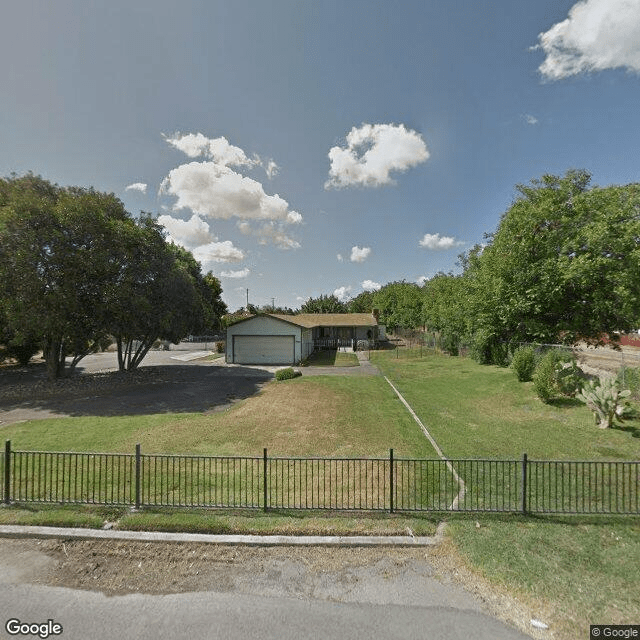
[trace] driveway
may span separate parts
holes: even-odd
[[[47,382],[43,366],[38,364],[22,370],[0,371],[0,426],[31,419],[72,416],[105,416],[192,412],[204,413],[224,410],[236,402],[259,392],[264,384],[273,379],[273,371],[251,367],[225,367],[210,361],[174,359],[176,352],[153,352],[138,371],[127,374],[118,374],[115,354],[108,353],[91,355],[78,365],[78,372],[94,374],[89,376],[76,375],[70,378],[52,383]]]
[[[256,395],[265,384],[273,379],[275,371],[281,367],[232,365],[226,364],[223,358],[208,360],[203,358],[214,354],[202,349],[202,345],[182,344],[167,351],[150,351],[137,371],[127,374],[119,374],[116,353],[98,353],[85,357],[77,367],[77,374],[68,379],[48,383],[43,362],[28,367],[0,369],[0,427],[27,420],[73,416],[97,416],[140,415],[156,413],[205,413],[225,410],[238,401]],[[359,367],[300,367],[303,376],[331,375],[345,376],[379,375],[377,368],[365,359],[361,359]]]

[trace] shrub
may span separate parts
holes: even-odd
[[[506,366],[508,363],[508,354],[509,350],[507,344],[499,340],[497,336],[488,329],[480,329],[474,334],[470,349],[470,354],[473,359],[480,364],[494,364],[500,366]]]
[[[522,382],[526,382],[531,381],[536,365],[536,361],[534,348],[530,346],[524,346],[519,348],[514,352],[511,365],[515,372],[519,381]]]
[[[276,380],[281,381],[285,380],[292,379],[301,375],[300,371],[297,371],[290,367],[287,368],[276,370],[275,376]]]
[[[223,341],[219,341],[215,343],[216,351],[218,353],[224,353],[225,351],[225,342]]]
[[[591,379],[580,392],[577,397],[583,402],[593,411],[596,418],[596,422],[600,428],[610,428],[616,418],[622,420],[631,412],[628,403],[622,403],[622,399],[628,397],[631,393],[629,389],[620,391],[616,381],[612,378],[600,378],[598,385]]]
[[[535,368],[532,377],[534,389],[536,394],[543,402],[548,403],[554,397],[555,391],[555,369],[556,363],[553,351],[548,351],[541,359]]]
[[[572,396],[580,389],[583,375],[574,358],[567,353],[559,350],[549,350],[539,361],[534,371],[532,378],[535,392],[543,402],[548,403],[557,395]]]

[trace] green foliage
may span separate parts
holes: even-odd
[[[346,305],[342,302],[334,295],[322,295],[317,298],[310,298],[301,306],[300,311],[302,313],[346,313],[347,311]]]
[[[615,340],[615,332],[632,328],[638,319],[637,310],[640,306],[640,221],[637,213],[640,202],[640,184],[588,189],[590,175],[584,171],[570,171],[563,177],[546,175],[528,185],[517,185],[520,196],[503,216],[496,232],[488,237],[488,246],[466,258],[464,276],[470,288],[470,315],[474,330],[487,329],[503,341],[575,344],[579,341],[600,345],[608,336]]]
[[[380,323],[385,325],[392,330],[397,327],[413,329],[423,324],[423,299],[421,288],[416,284],[403,281],[398,281],[387,284],[373,294],[373,307],[379,310]]]
[[[442,340],[442,346],[444,350],[452,355],[457,355],[462,337],[468,333],[468,287],[463,277],[450,274],[439,273],[431,279],[425,282],[422,289],[423,301],[423,322],[430,330],[439,332]]]
[[[555,377],[556,359],[554,351],[549,351],[540,360],[536,367],[532,377],[534,389],[536,394],[543,402],[548,403],[552,400],[555,395],[556,386],[555,385]]]
[[[623,420],[631,411],[630,406],[626,403],[622,403],[623,399],[628,397],[632,394],[630,390],[620,390],[616,380],[612,378],[604,377],[599,380],[597,386],[594,380],[590,380],[578,394],[577,398],[583,402],[593,411],[596,418],[596,422],[600,428],[608,428],[612,427],[615,419]]]
[[[219,353],[224,353],[225,351],[225,342],[223,341],[219,341],[215,343],[216,348],[216,352]]]
[[[287,368],[276,370],[275,376],[276,380],[281,381],[292,379],[301,375],[300,371],[297,371],[290,367]]]
[[[543,402],[548,403],[558,396],[574,396],[581,386],[583,375],[572,355],[559,349],[551,349],[544,354],[536,366],[532,378],[535,392]]]
[[[503,343],[495,333],[487,328],[481,328],[472,337],[470,349],[470,355],[477,363],[487,365],[492,364],[500,366],[507,366],[509,355],[509,349],[507,344]]]
[[[26,359],[26,344],[41,344],[50,378],[64,376],[67,356],[72,356],[71,368],[85,355],[99,349],[109,333],[116,337],[120,368],[135,368],[157,338],[177,341],[190,332],[198,333],[217,324],[226,307],[220,298],[220,282],[210,274],[203,277],[199,265],[188,251],[166,243],[161,227],[146,213],[135,221],[114,195],[77,187],[60,187],[31,174],[0,180],[0,314],[4,327],[11,337],[5,346],[20,347]]]
[[[524,346],[517,348],[513,355],[511,366],[514,370],[519,381],[522,382],[526,382],[531,381],[536,365],[536,361],[534,348],[530,346]]]

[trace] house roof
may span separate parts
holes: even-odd
[[[365,313],[347,313],[343,314],[335,313],[317,313],[315,314],[299,314],[295,315],[277,314],[264,314],[248,316],[233,324],[238,324],[257,317],[270,317],[308,329],[316,327],[352,327],[357,326],[372,327],[378,324],[374,315]]]
[[[372,314],[362,313],[314,313],[310,314],[283,315],[279,314],[268,314],[274,317],[307,328],[337,326],[349,327],[358,326],[370,327],[378,324],[376,319]]]

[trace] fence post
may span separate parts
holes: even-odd
[[[136,510],[140,509],[141,503],[141,445],[138,443],[135,450],[135,508]]]
[[[394,465],[393,450],[391,447],[390,451],[390,455],[389,459],[390,465],[389,477],[390,483],[390,513],[393,513],[394,509]]]
[[[528,461],[527,454],[523,452],[522,465],[522,511],[523,515],[527,515],[527,487],[528,475],[527,471]]]
[[[6,505],[10,504],[10,487],[11,465],[11,441],[6,439],[5,443],[4,466],[4,491],[3,500]]]
[[[268,494],[267,487],[267,448],[264,448],[263,453],[263,496],[264,512],[268,512],[267,499],[267,492]]]

